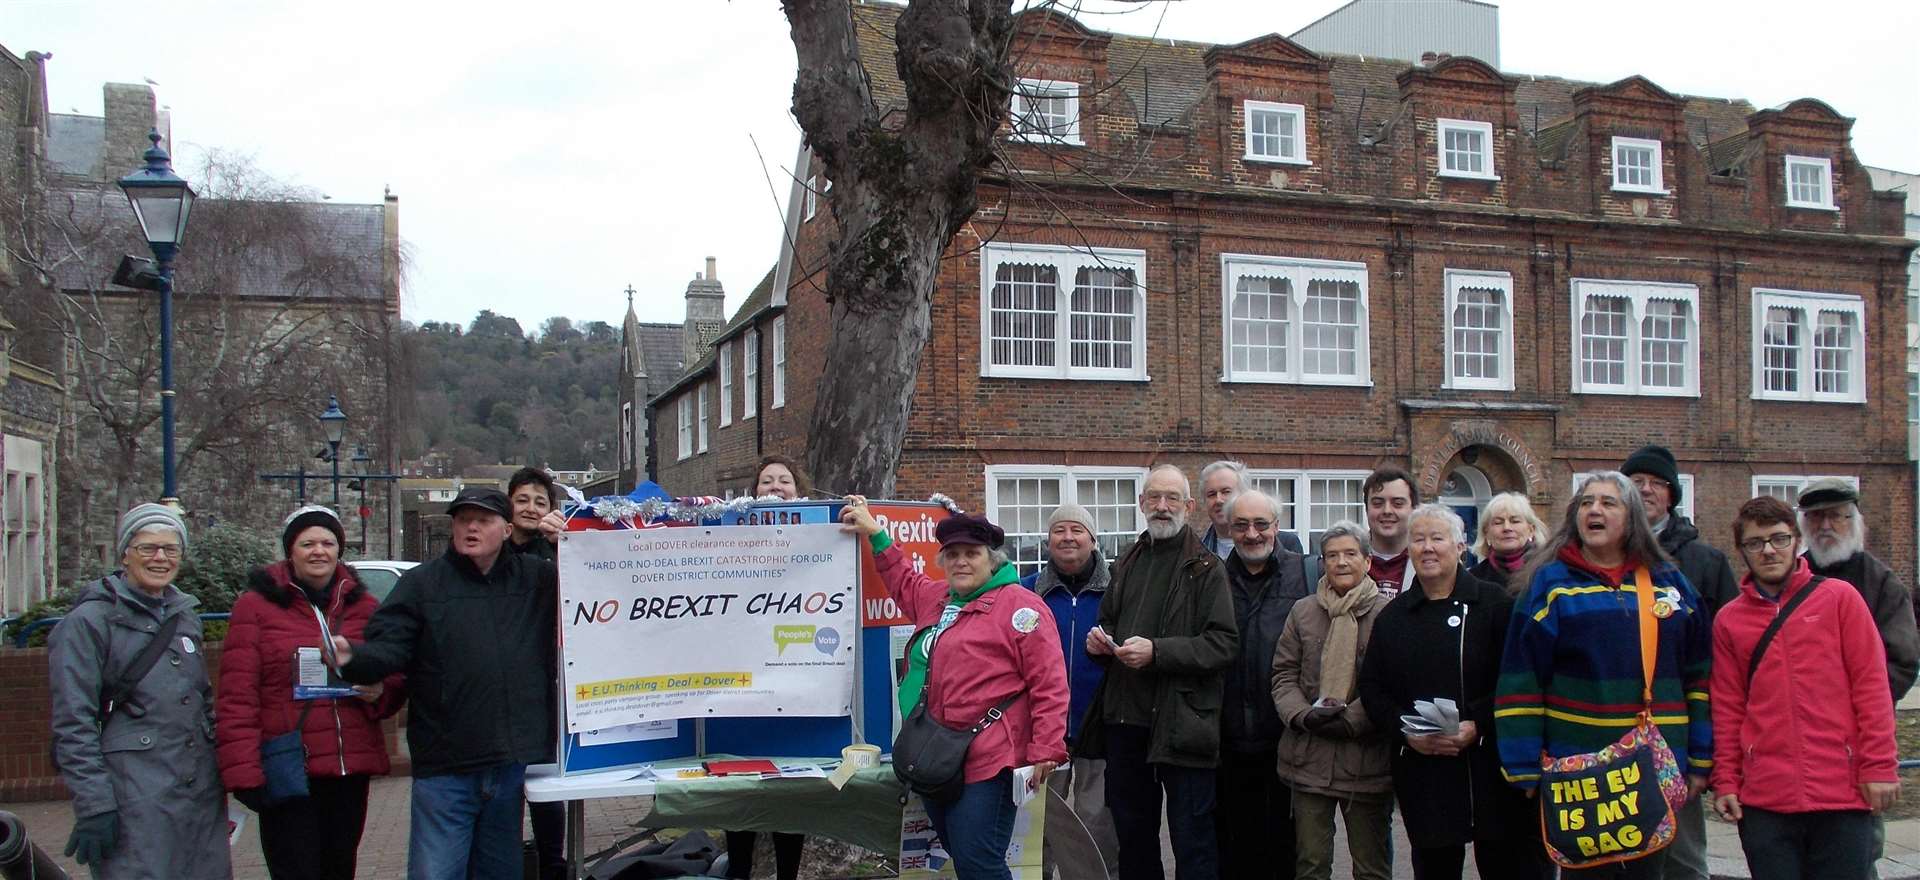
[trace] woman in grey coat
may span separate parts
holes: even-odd
[[[171,507],[143,503],[121,517],[118,532],[123,568],[84,588],[74,607],[50,635],[49,668],[55,761],[73,796],[75,825],[65,851],[102,880],[228,880],[231,876],[225,796],[214,754],[213,694],[205,663],[196,600],[172,586],[186,548],[186,527]],[[119,703],[106,705],[109,693],[173,617],[180,617],[164,651]]]

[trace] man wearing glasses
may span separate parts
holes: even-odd
[[[1806,556],[1814,573],[1853,584],[1870,608],[1886,652],[1888,677],[1894,702],[1898,703],[1914,684],[1920,668],[1920,632],[1916,628],[1913,601],[1907,588],[1885,563],[1865,550],[1866,529],[1858,508],[1859,491],[1844,479],[1831,477],[1810,481],[1798,498],[1800,527],[1806,538]]]

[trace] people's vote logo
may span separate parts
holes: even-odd
[[[1037,610],[1030,608],[1022,608],[1015,611],[1011,619],[1011,625],[1018,632],[1023,634],[1033,632],[1037,627],[1040,621],[1040,616]]]

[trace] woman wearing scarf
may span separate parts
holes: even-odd
[[[1512,577],[1524,564],[1535,543],[1547,530],[1542,520],[1537,516],[1525,495],[1517,492],[1503,492],[1490,499],[1479,519],[1478,537],[1471,550],[1480,561],[1468,571],[1474,578],[1506,587],[1510,594],[1516,594],[1525,588],[1524,582],[1516,584],[1511,582]]]
[[[870,514],[864,496],[851,495],[841,517],[848,530],[867,537],[890,595],[917,629],[907,647],[907,669],[897,694],[903,719],[924,699],[930,716],[946,727],[965,730],[979,722],[992,708],[1011,698],[1000,720],[973,738],[966,756],[964,793],[953,803],[925,803],[936,833],[954,860],[959,880],[1005,880],[1011,876],[1005,858],[1016,814],[1011,791],[1013,768],[1034,766],[1029,788],[1037,788],[1066,757],[1065,736],[1069,689],[1057,627],[1046,605],[1035,593],[1018,587],[1018,572],[1001,550],[1005,532],[982,516],[954,514],[934,529],[940,548],[936,561],[949,579],[937,582],[916,571]]]
[[[325,617],[327,633],[358,640],[379,602],[366,592],[351,568],[339,561],[345,530],[331,509],[308,505],[295,511],[283,524],[284,560],[252,571],[247,591],[235,602],[220,667],[216,730],[221,778],[237,799],[258,814],[258,829],[268,872],[274,879],[350,880],[356,872],[356,853],[364,825],[371,776],[387,774],[390,766],[380,720],[398,711],[404,700],[398,674],[377,686],[352,686],[352,696],[326,697],[301,692],[295,685],[331,686],[323,673],[302,680],[300,672],[317,668],[325,642],[320,617]],[[272,804],[265,800],[261,749],[266,741],[299,729],[306,754],[309,795]]]
[[[1367,574],[1370,551],[1364,526],[1342,520],[1322,535],[1321,550],[1324,572],[1312,597],[1295,602],[1274,651],[1272,693],[1284,728],[1278,748],[1278,775],[1292,787],[1297,851],[1295,876],[1300,880],[1328,880],[1331,875],[1336,807],[1344,820],[1355,880],[1388,880],[1391,876],[1391,817],[1393,801],[1388,742],[1376,731],[1356,694],[1356,681],[1378,613],[1388,602]]]

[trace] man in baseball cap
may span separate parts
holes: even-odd
[[[406,572],[367,626],[363,644],[333,638],[343,679],[368,685],[396,672],[405,672],[411,701],[408,737],[413,761],[409,877],[518,876],[521,856],[522,788],[527,764],[553,761],[555,650],[557,576],[554,562],[529,554],[502,552],[511,530],[508,496],[493,487],[473,486],[462,489],[448,505],[453,534],[446,554]],[[542,522],[543,530],[558,529],[557,519]]]

